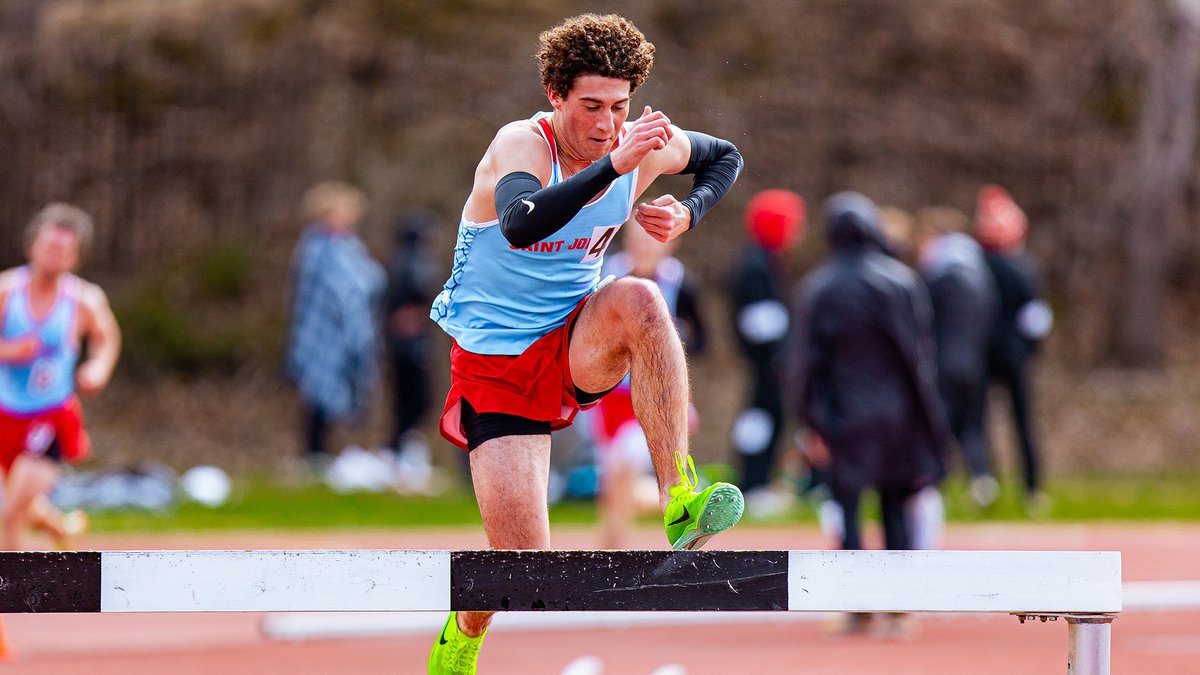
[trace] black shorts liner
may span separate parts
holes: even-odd
[[[478,413],[467,400],[463,399],[461,403],[461,420],[465,433],[469,450],[473,450],[486,441],[505,436],[524,435],[549,435],[551,431],[551,422],[541,421],[504,413],[490,412]],[[613,390],[615,387],[600,393],[586,392],[575,386],[575,395],[577,403],[581,406],[591,405]]]
[[[43,455],[46,458],[58,463],[63,463],[62,452],[60,444],[56,437],[50,444]]]

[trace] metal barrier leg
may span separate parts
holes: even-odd
[[[1065,615],[1069,627],[1068,675],[1109,675],[1111,660],[1111,623],[1115,617],[1111,615]]]

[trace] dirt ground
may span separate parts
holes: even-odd
[[[1007,615],[924,615],[917,618],[915,634],[906,639],[865,636],[834,637],[828,629],[836,617],[792,614],[723,620],[722,614],[704,614],[701,623],[610,624],[525,627],[498,618],[481,654],[481,674],[561,675],[574,662],[574,675],[796,673],[882,674],[1065,673],[1068,628],[1063,622],[1023,624]],[[263,614],[240,614],[152,614],[6,615],[3,623],[16,656],[0,667],[3,674],[209,674],[422,673],[435,629],[386,636],[278,641],[263,633]],[[1200,580],[1200,525],[1088,525],[983,525],[951,527],[945,542],[948,549],[1121,550],[1125,581]],[[407,530],[383,532],[247,533],[96,536],[87,545],[97,549],[243,549],[380,548],[459,549],[484,547],[481,533],[474,530]],[[1200,608],[1183,611],[1126,611],[1113,623],[1113,673],[1200,673]],[[723,535],[709,544],[732,549],[822,549],[819,533],[810,528],[768,529],[747,527]],[[597,533],[584,528],[555,531],[555,547],[592,548]],[[660,531],[637,531],[630,548],[662,548]],[[582,658],[603,665],[603,671],[583,668]],[[420,619],[440,624],[441,618],[421,614]]]

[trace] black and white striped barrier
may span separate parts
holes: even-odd
[[[232,612],[492,610],[501,611],[596,611],[986,612],[1015,614],[1022,619],[1064,617],[1069,624],[1070,672],[1092,675],[1109,672],[1110,622],[1122,608],[1121,564],[1118,552],[974,551],[453,551],[390,550],[236,551],[0,552],[0,612]]]

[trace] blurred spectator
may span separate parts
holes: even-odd
[[[397,453],[397,480],[409,478],[418,484],[429,469],[429,447],[418,427],[429,409],[431,402],[431,323],[428,318],[428,308],[441,288],[440,271],[430,250],[429,233],[434,223],[433,215],[426,212],[414,212],[401,218],[396,227],[393,255],[388,268],[388,281],[385,302],[385,333],[392,380],[392,433],[388,444]]]
[[[598,403],[594,416],[597,457],[600,473],[600,496],[603,548],[621,549],[634,519],[640,512],[657,514],[659,507],[658,491],[645,435],[634,414],[629,375]],[[706,340],[706,325],[699,300],[699,286],[680,261],[671,255],[681,242],[678,238],[664,244],[654,239],[638,224],[622,228],[622,251],[606,259],[602,274],[618,277],[630,275],[655,281],[675,321],[687,354],[692,357],[704,351]],[[694,407],[689,406],[689,428],[694,434],[697,417]]]
[[[316,185],[303,198],[303,215],[311,223],[301,236],[294,253],[289,284],[291,319],[285,366],[286,373],[297,385],[301,401],[303,443],[310,469],[320,472],[329,461],[327,438],[332,421],[360,419],[378,385],[379,308],[385,282],[383,267],[373,260],[355,231],[367,203],[360,190],[344,183],[330,182]]]
[[[807,276],[795,300],[793,328],[787,352],[789,393],[795,400],[795,410],[809,430],[810,455],[827,457],[830,492],[840,511],[840,544],[843,549],[862,549],[858,507],[863,490],[874,488],[879,496],[886,548],[907,550],[914,545],[908,522],[907,502],[944,476],[943,453],[950,438],[937,394],[929,299],[914,272],[879,249],[879,215],[874,203],[859,193],[842,192],[831,197],[826,204],[826,222],[831,258]],[[863,629],[865,617],[851,616],[846,630]]]
[[[1049,333],[1053,322],[1052,312],[1040,296],[1041,284],[1036,263],[1024,250],[1028,224],[1024,213],[1003,188],[988,184],[979,191],[975,219],[975,234],[985,251],[985,261],[993,276],[999,299],[999,313],[992,332],[989,351],[989,367],[992,380],[1007,389],[1010,396],[1011,411],[1019,442],[1023,464],[1026,507],[1031,514],[1037,515],[1049,508],[1048,500],[1042,489],[1040,470],[1040,453],[1034,431],[1031,384],[1029,372],[1038,343]]]
[[[949,434],[937,395],[930,310],[927,295],[913,272],[872,246],[878,231],[878,213],[870,199],[855,193],[840,193],[829,199],[825,212],[832,258],[807,277],[797,300],[792,344],[789,349],[792,391],[798,396],[798,413],[813,435],[812,441],[829,449],[831,493],[844,510],[843,548],[861,548],[857,517],[858,497],[863,489],[874,486],[881,490],[888,548],[909,548],[901,507],[905,499],[943,475],[942,455]]]
[[[969,234],[970,222],[965,213],[949,207],[934,207],[921,210],[917,216],[915,237],[920,273],[928,290],[932,305],[939,391],[951,430],[962,454],[970,479],[970,497],[980,509],[995,503],[999,490],[989,462],[984,419],[988,386],[988,361],[989,343],[997,311],[997,296],[991,273],[984,260],[983,250]]]
[[[780,358],[788,330],[788,311],[782,295],[785,267],[783,256],[799,240],[804,220],[804,202],[798,194],[784,189],[771,189],[757,193],[746,206],[745,225],[749,239],[731,281],[733,320],[739,345],[750,369],[750,393],[748,405],[738,416],[733,427],[733,444],[742,464],[741,486],[744,490],[747,510],[754,515],[770,515],[780,512],[786,505],[786,496],[771,492],[769,485],[783,428],[782,382]]]
[[[39,211],[25,231],[28,264],[0,273],[0,442],[0,468],[4,473],[2,549],[21,550],[23,530],[28,526],[47,531],[59,548],[72,548],[71,537],[86,528],[86,516],[79,510],[63,515],[46,497],[61,477],[61,463],[82,461],[91,453],[91,443],[84,426],[83,411],[75,390],[85,395],[97,394],[108,384],[120,352],[121,333],[102,289],[72,274],[91,245],[93,226],[90,216],[76,207],[56,202]]]

